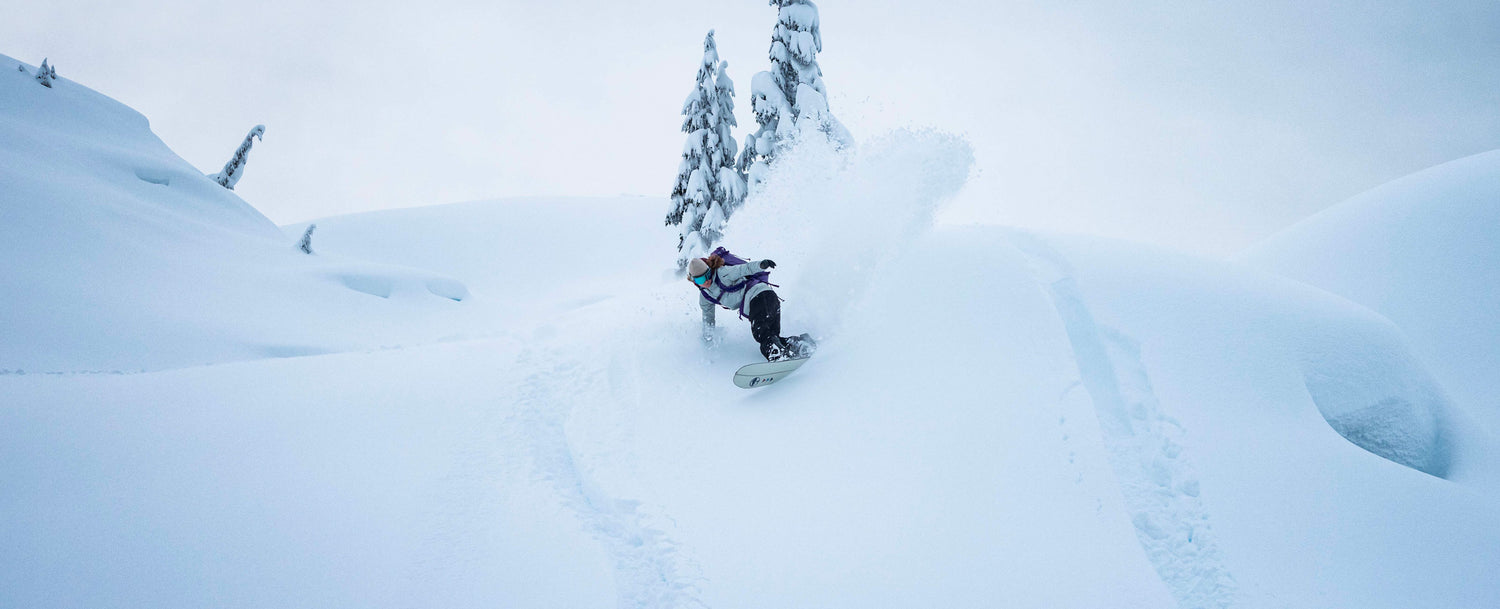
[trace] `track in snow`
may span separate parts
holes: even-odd
[[[587,400],[610,400],[609,372],[532,349],[522,354],[517,363],[534,369],[519,391],[517,417],[520,439],[530,448],[537,476],[548,482],[594,538],[602,544],[613,565],[618,607],[625,609],[676,609],[706,606],[698,597],[696,568],[683,556],[677,544],[662,530],[650,524],[651,517],[642,511],[639,502],[610,496],[591,480],[579,463],[564,426],[575,407]]]
[[[1222,562],[1199,491],[1199,482],[1178,440],[1187,432],[1177,421],[1163,412],[1154,394],[1136,341],[1113,329],[1099,324],[1086,304],[1066,260],[1035,235],[1014,232],[1010,242],[1028,259],[1035,277],[1045,288],[1063,323],[1073,349],[1083,385],[1093,403],[1108,451],[1110,464],[1117,477],[1139,541],[1150,562],[1183,608],[1219,608],[1233,606],[1238,598],[1237,584]]]

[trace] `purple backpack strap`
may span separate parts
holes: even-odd
[[[729,286],[721,285],[720,290],[727,292],[738,292],[756,283],[765,283],[770,284],[768,272],[763,271],[747,276],[742,282]],[[775,287],[780,287],[772,284]]]
[[[739,292],[756,283],[764,283],[773,287],[780,287],[769,282],[769,271],[761,271],[748,276],[741,282],[731,286],[719,284],[722,292]],[[738,257],[731,253],[725,248],[721,246],[716,248],[710,255],[720,257],[724,262],[726,266],[734,266],[746,264],[746,260]],[[709,295],[706,290],[700,287],[700,292],[707,300],[720,307],[724,306],[719,300]],[[745,300],[743,298],[737,312],[742,319],[746,317],[744,312]]]
[[[721,307],[723,306],[721,302],[717,299],[707,293],[706,289],[700,288],[700,293],[705,299],[714,304]]]

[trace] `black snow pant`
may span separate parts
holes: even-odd
[[[761,353],[770,361],[774,350],[779,353],[784,352],[787,346],[787,339],[780,336],[781,325],[780,314],[780,299],[773,291],[768,290],[753,297],[748,304],[746,313],[751,325],[752,336],[760,345]]]

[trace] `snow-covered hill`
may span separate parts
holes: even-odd
[[[368,212],[306,222],[284,227],[286,234],[301,234],[309,224],[316,224],[315,240],[320,251],[386,264],[429,269],[464,280],[491,323],[503,328],[506,320],[592,303],[635,286],[660,281],[666,272],[659,261],[670,252],[672,244],[643,237],[660,231],[659,199],[625,197],[613,199],[546,197],[460,203],[419,208]],[[620,239],[621,233],[644,236],[637,239]]]
[[[1500,224],[1500,151],[1492,151],[1447,163],[1386,184],[1326,210],[1260,243],[1242,256],[1247,262],[1341,295],[1381,313],[1399,325],[1455,398],[1494,432],[1500,431],[1500,334],[1500,241],[1495,233]]]
[[[759,357],[745,324],[724,313],[716,346],[700,342],[695,291],[669,274],[674,236],[660,225],[666,202],[652,199],[528,199],[446,205],[317,220],[316,257],[297,255],[275,229],[230,227],[232,236],[188,249],[189,232],[174,223],[160,251],[205,253],[189,275],[172,255],[124,288],[106,271],[79,272],[68,287],[106,294],[183,290],[186,275],[204,298],[234,305],[204,310],[155,301],[112,304],[104,313],[156,328],[195,318],[218,334],[234,327],[250,338],[335,324],[327,336],[355,343],[343,329],[364,328],[360,341],[390,348],[242,361],[126,375],[0,375],[0,606],[887,607],[1488,607],[1500,604],[1500,463],[1493,439],[1470,424],[1387,318],[1334,295],[1261,271],[1126,244],[992,227],[931,227],[932,216],[965,183],[973,157],[957,137],[903,131],[864,143],[850,156],[805,147],[736,218],[727,245],[746,255],[775,258],[787,329],[821,335],[821,352],[792,378],[752,392],[730,385],[733,369]],[[68,325],[67,296],[39,281],[0,294],[39,293],[13,320]],[[74,204],[104,235],[127,241],[134,218]],[[446,275],[474,288],[460,304],[433,297],[416,278]],[[16,351],[38,361],[75,362],[87,349],[37,342]],[[389,300],[351,290],[350,267],[393,280]],[[94,252],[28,255],[37,266]],[[149,348],[117,355],[162,362]],[[173,349],[196,343],[165,335],[158,343]],[[294,303],[256,320],[279,297]],[[26,220],[54,238],[60,225]]]
[[[12,59],[0,55],[0,255],[5,261],[0,273],[6,300],[0,311],[0,371],[51,372],[156,369],[225,361],[375,347],[431,334],[451,321],[466,291],[460,282],[423,272],[328,257],[306,256],[263,215],[175,155],[151,132],[146,118],[113,100],[63,78],[43,88]]]

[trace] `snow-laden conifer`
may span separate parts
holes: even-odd
[[[225,188],[232,190],[242,176],[244,168],[248,160],[248,155],[253,145],[253,139],[262,138],[265,129],[264,125],[257,125],[249,133],[231,158],[220,172],[209,176],[213,180]]]
[[[298,245],[298,249],[304,253],[309,255],[314,254],[311,243],[312,234],[316,228],[316,224],[310,224],[304,233]]]
[[[719,60],[713,30],[704,40],[704,51],[693,90],[684,102],[682,131],[688,134],[682,152],[677,179],[671,195],[671,206],[666,217],[666,225],[679,226],[678,269],[684,268],[688,259],[706,255],[721,236],[726,221],[742,202],[746,191],[744,177],[735,164],[738,145],[730,130],[737,125],[734,115],[734,85],[726,72],[728,64]]]
[[[45,57],[35,77],[37,82],[46,87],[51,88],[53,80],[57,78],[55,66],[49,66],[48,61]]]
[[[768,54],[772,65],[770,70],[756,74],[752,80],[752,109],[760,126],[757,132],[746,139],[745,151],[739,161],[740,168],[748,174],[751,184],[759,184],[778,145],[802,132],[820,132],[840,146],[852,144],[852,136],[828,110],[827,92],[816,57],[822,46],[818,9],[810,0],[770,0],[769,4],[778,8],[778,17]]]

